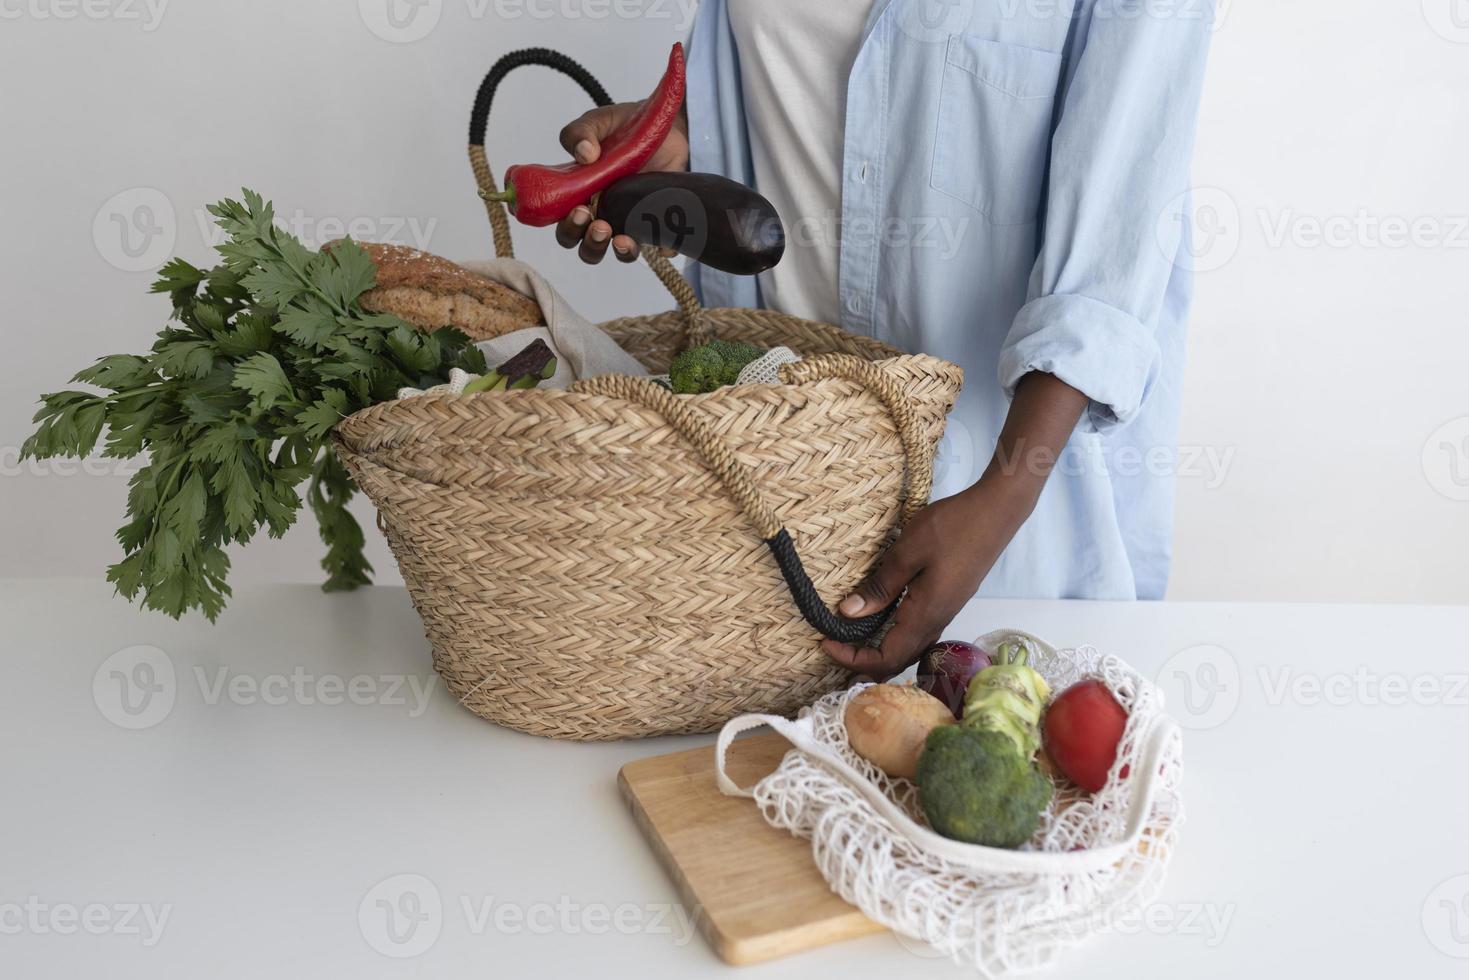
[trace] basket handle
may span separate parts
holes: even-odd
[[[896,600],[882,611],[855,620],[839,616],[826,607],[801,561],[789,532],[783,527],[747,466],[740,462],[705,417],[688,401],[649,379],[624,375],[602,375],[575,382],[572,391],[630,400],[657,413],[696,450],[748,518],[771,551],[803,618],[823,636],[845,643],[862,643],[878,633],[898,605]],[[782,366],[782,381],[792,384],[839,378],[854,381],[881,399],[898,431],[906,456],[906,478],[899,518],[901,527],[927,503],[932,488],[933,456],[910,403],[892,377],[871,362],[850,354],[826,354]]]
[[[471,114],[468,152],[479,195],[483,199],[491,226],[496,257],[514,258],[508,211],[503,201],[492,199],[500,190],[487,160],[485,141],[490,109],[500,83],[513,69],[532,65],[550,68],[568,76],[578,83],[598,107],[609,105],[612,101],[605,89],[587,69],[566,55],[548,48],[536,47],[511,51],[496,61],[483,80],[477,92]],[[702,308],[692,287],[667,258],[654,247],[644,246],[641,250],[642,257],[674,298],[681,312],[686,332],[686,346],[696,346],[708,340],[710,335],[702,314]]]

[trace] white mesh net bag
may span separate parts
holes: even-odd
[[[800,361],[801,357],[788,347],[778,346],[771,349],[745,366],[737,377],[736,384],[781,384],[779,369],[783,365]]]
[[[725,794],[753,797],[769,823],[811,841],[814,860],[835,893],[901,937],[993,976],[1029,972],[1048,966],[1062,950],[1116,924],[1134,920],[1157,897],[1183,816],[1181,733],[1163,711],[1163,696],[1156,686],[1117,658],[1086,647],[1061,651],[1022,631],[1001,630],[979,638],[978,645],[991,651],[1010,636],[1025,639],[1031,650],[1030,663],[1057,692],[1091,676],[1103,680],[1130,716],[1106,788],[1090,795],[1063,780],[1033,839],[1018,851],[987,847],[946,839],[926,827],[914,783],[888,777],[850,750],[843,720],[847,702],[867,684],[828,695],[803,711],[795,722],[768,715],[747,715],[727,723],[717,742],[718,781]],[[725,773],[725,754],[736,733],[769,724],[794,744],[777,769],[750,789],[739,788]]]

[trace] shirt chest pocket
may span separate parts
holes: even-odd
[[[936,190],[970,205],[996,225],[1020,225],[1036,221],[1042,195],[1053,111],[1062,63],[1061,54],[964,35],[949,36],[938,107],[930,185]]]

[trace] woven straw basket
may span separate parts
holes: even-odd
[[[463,705],[493,722],[530,733],[569,739],[607,739],[711,731],[741,713],[788,713],[840,686],[848,679],[818,648],[821,633],[853,641],[877,632],[888,612],[854,622],[835,617],[828,607],[858,584],[902,524],[930,495],[933,453],[963,378],[959,367],[929,356],[907,356],[874,340],[769,311],[703,308],[668,260],[647,249],[643,254],[679,303],[678,311],[613,320],[602,327],[652,372],[665,371],[676,352],[711,335],[766,346],[787,345],[807,358],[784,368],[785,385],[741,385],[698,396],[676,396],[647,379],[611,376],[580,380],[572,389],[427,396],[379,404],[343,420],[333,434],[335,449],[362,490],[370,497],[432,645],[436,669]],[[552,52],[536,50],[506,56],[488,76],[477,101],[469,151],[482,193],[495,189],[482,145],[490,97],[503,74],[522,64],[549,64],[579,79],[600,104],[609,100],[583,70]],[[488,203],[498,256],[512,255],[504,208]]]

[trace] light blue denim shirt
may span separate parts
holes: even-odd
[[[944,497],[973,483],[990,459],[1016,383],[1031,370],[1051,373],[1086,394],[1092,401],[1029,519],[987,578],[980,595],[1116,599],[1162,598],[1169,570],[1180,381],[1191,284],[1188,269],[1189,170],[1196,116],[1214,13],[1212,0],[876,0],[848,83],[842,183],[839,293],[843,328],[957,362],[966,370],[966,385],[941,447],[934,493]],[[724,0],[702,0],[690,39],[688,97],[692,170],[722,174],[754,186],[737,51]],[[690,273],[706,305],[759,307],[759,281],[694,266]]]

